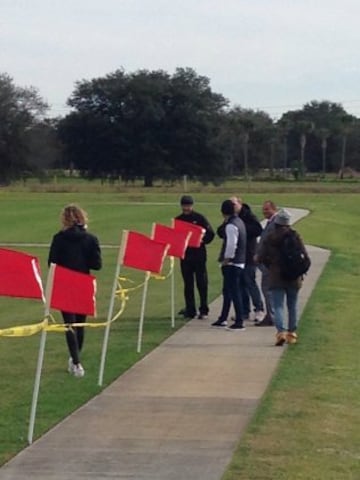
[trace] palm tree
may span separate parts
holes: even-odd
[[[340,179],[343,179],[344,171],[346,161],[346,157],[347,137],[351,130],[353,121],[355,119],[350,115],[347,114],[342,117],[341,134],[342,143],[341,154],[341,160],[340,169],[339,173]]]
[[[327,168],[327,141],[330,135],[330,133],[329,129],[325,128],[321,128],[320,131],[321,142],[322,156],[322,176],[325,177]]]
[[[299,173],[300,178],[303,178],[305,174],[305,149],[307,141],[307,134],[312,132],[314,129],[314,123],[306,121],[299,121],[296,125],[296,129],[299,133],[300,152],[300,156]]]
[[[288,162],[288,136],[291,129],[291,123],[288,121],[284,119],[280,120],[279,119],[278,125],[279,139],[282,144],[283,150],[283,174],[286,179],[287,174]]]
[[[242,136],[242,141],[244,160],[244,174],[245,180],[248,180],[249,175],[248,162],[248,151],[249,141],[250,135],[248,131],[245,131]]]

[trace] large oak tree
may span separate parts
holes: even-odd
[[[172,76],[161,70],[152,71],[142,70],[127,74],[124,70],[118,70],[104,77],[78,82],[68,103],[74,110],[59,123],[59,134],[65,146],[66,159],[88,176],[108,176],[121,175],[125,180],[143,176],[145,186],[151,186],[155,178],[174,178],[180,175],[210,179],[216,178],[223,174],[222,161],[223,150],[220,146],[220,117],[227,102],[223,96],[212,91],[208,77],[200,76],[191,68],[178,68]]]

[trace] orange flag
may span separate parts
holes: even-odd
[[[83,273],[72,270],[56,265],[54,271],[52,291],[50,299],[50,307],[62,311],[92,316],[96,316],[96,278],[92,275]]]
[[[41,280],[39,263],[38,258],[22,252],[0,248],[0,295],[5,296],[21,297],[25,298],[44,299],[43,289]]]
[[[154,240],[169,244],[167,255],[179,258],[184,258],[186,249],[188,245],[189,239],[191,235],[190,233],[159,224],[154,224],[153,237]]]
[[[191,236],[189,241],[188,246],[197,248],[200,247],[203,237],[205,233],[205,229],[198,225],[188,222],[177,219],[174,219],[173,222],[174,228],[175,230],[184,232],[191,233]]]
[[[122,265],[137,269],[154,273],[160,273],[169,247],[167,243],[156,241],[140,233],[129,231],[125,231],[122,248],[123,248],[123,254],[120,262]]]

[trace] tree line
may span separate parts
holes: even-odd
[[[286,112],[276,122],[267,112],[234,106],[221,94],[213,91],[207,77],[199,75],[191,68],[177,68],[172,75],[162,70],[125,72],[122,68],[103,77],[77,82],[68,102],[70,110],[64,117],[47,118],[48,106],[35,87],[25,88],[17,86],[9,75],[0,73],[0,184],[6,184],[17,179],[35,175],[41,178],[49,169],[58,168],[79,172],[83,177],[109,179],[120,178],[127,182],[143,177],[145,186],[152,186],[155,179],[173,181],[184,175],[205,182],[221,183],[228,176],[241,175],[248,178],[260,172],[269,177],[293,176],[299,180],[309,172],[324,175],[335,171],[342,176],[346,166],[360,171],[359,147],[360,143],[360,119],[346,112],[342,105],[326,100],[309,102],[300,109]]]

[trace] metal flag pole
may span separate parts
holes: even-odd
[[[128,236],[128,231],[124,229],[121,244],[119,250],[113,285],[111,295],[108,312],[106,325],[104,335],[101,357],[99,372],[98,383],[99,386],[102,386],[107,351],[110,331],[111,322],[114,308],[116,290],[117,288],[117,284],[123,258]]]
[[[143,329],[145,310],[146,300],[148,287],[148,283],[150,278],[150,272],[146,272],[142,299],[140,318],[139,325],[138,338],[137,349],[137,353],[141,352],[142,341]]]
[[[38,356],[37,367],[35,377],[32,401],[29,424],[28,433],[28,442],[30,446],[32,444],[38,400],[41,378],[42,369],[47,335],[46,329],[42,329]],[[49,317],[50,309],[51,293],[52,293],[54,274],[56,265],[52,263],[50,267],[47,279],[46,289],[45,294],[45,318]]]

